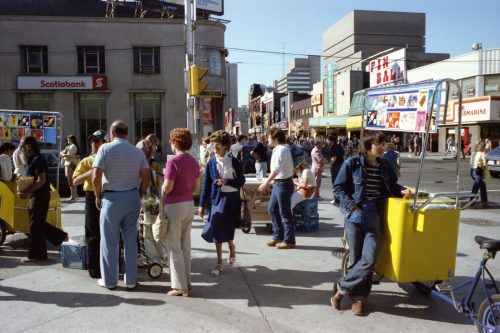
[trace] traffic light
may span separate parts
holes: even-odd
[[[208,84],[207,82],[204,82],[200,80],[205,76],[208,71],[208,68],[197,67],[195,66],[191,66],[189,72],[190,81],[189,88],[189,93],[191,96],[195,96],[199,95],[207,88]]]

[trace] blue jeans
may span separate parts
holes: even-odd
[[[368,296],[371,292],[372,280],[372,273],[376,263],[379,251],[380,229],[380,211],[381,203],[371,201],[358,204],[361,209],[349,213],[345,220],[346,235],[349,248],[350,263],[347,274],[338,281],[338,285],[341,290],[346,291],[349,295],[355,299],[362,299]]]
[[[101,271],[101,275],[104,280],[105,285],[112,287],[117,285],[119,274],[119,254],[120,232],[123,240],[126,276],[125,283],[130,286],[137,282],[137,226],[141,204],[138,190],[129,190],[131,191],[113,192],[104,192],[102,200],[102,205],[100,215],[100,224],[101,240],[100,244],[101,256],[100,261]]]
[[[282,241],[287,244],[295,244],[295,228],[293,223],[291,205],[291,197],[294,191],[294,186],[293,181],[291,178],[285,181],[275,181],[272,190],[271,196],[268,207],[268,212],[272,219],[273,233],[273,239],[276,240]]]
[[[472,169],[471,167],[470,174],[471,176],[474,181],[471,193],[477,194],[480,190],[480,194],[481,202],[487,202],[487,192],[486,185],[484,181],[484,172],[482,168],[478,168]]]
[[[267,171],[267,162],[256,162],[255,164],[256,174],[256,178],[259,180],[261,180],[266,177]]]

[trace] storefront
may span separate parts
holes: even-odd
[[[499,145],[500,135],[500,128],[499,124],[500,118],[500,97],[490,96],[485,96],[476,98],[466,99],[462,101],[462,128],[461,137],[466,147],[477,142],[479,138],[483,139],[490,138],[494,147]],[[446,140],[448,136],[455,136],[458,117],[458,102],[453,102],[453,111],[447,115],[446,124],[440,125],[439,138],[439,145],[440,151],[446,151]]]
[[[314,137],[326,137],[329,135],[335,135],[335,136],[343,134],[346,130],[346,126],[348,118],[347,116],[332,116],[328,117],[309,118],[309,127],[314,129]]]

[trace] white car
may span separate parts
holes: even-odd
[[[492,177],[497,177],[500,173],[500,145],[489,152],[486,156],[487,163],[489,172]]]

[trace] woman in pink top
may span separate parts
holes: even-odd
[[[314,198],[320,198],[320,193],[319,193],[321,185],[321,180],[323,169],[323,155],[321,151],[321,141],[317,140],[315,142],[315,146],[312,150],[311,152],[312,164],[312,171],[314,174],[316,181],[316,190],[315,188]]]
[[[171,148],[175,155],[167,161],[166,167],[164,172],[165,178],[162,188],[165,204],[164,208],[166,217],[169,219],[169,225],[167,233],[167,243],[169,262],[171,281],[171,290],[166,294],[170,296],[188,296],[191,285],[191,226],[194,215],[194,204],[192,194],[195,189],[195,185],[199,186],[200,173],[199,164],[188,152],[192,145],[192,136],[188,129],[182,128],[175,128],[170,133],[170,140]]]

